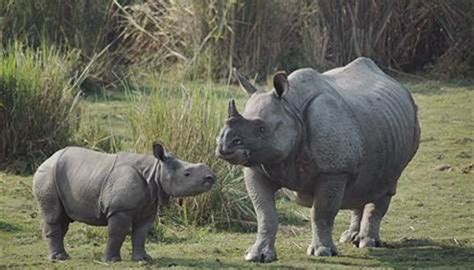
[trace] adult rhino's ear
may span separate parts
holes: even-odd
[[[250,95],[251,95],[257,91],[257,89],[239,72],[238,72],[236,68],[233,68],[233,74],[236,79],[243,90]]]
[[[289,89],[289,85],[286,72],[284,71],[279,71],[274,75],[273,80],[274,87],[278,98],[279,98]]]
[[[164,147],[161,142],[157,141],[153,143],[153,153],[156,158],[162,161],[165,161],[166,157],[166,152]]]

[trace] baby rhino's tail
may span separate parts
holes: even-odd
[[[40,211],[46,223],[57,223],[64,213],[64,209],[60,200],[55,182],[55,175],[56,177],[55,169],[57,161],[64,151],[64,149],[58,151],[39,166],[33,177],[33,184],[32,182],[34,196],[39,205]]]

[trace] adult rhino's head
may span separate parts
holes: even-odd
[[[216,180],[215,174],[211,171],[209,167],[202,163],[196,164],[189,163],[181,160],[169,153],[167,153],[163,145],[156,141],[153,146],[153,151],[154,155],[160,162],[160,183],[165,193],[174,197],[180,197],[193,196],[210,190],[215,182]]]
[[[263,163],[270,163],[279,162],[287,158],[288,156],[295,147],[299,130],[294,118],[289,114],[281,97],[291,89],[285,72],[279,72],[275,74],[273,79],[274,89],[271,91],[259,91],[244,77],[234,70],[234,74],[242,88],[250,95],[242,114],[238,112],[234,100],[230,101],[228,107],[228,118],[222,131],[218,139],[218,145],[216,151],[218,157],[227,161],[232,164],[248,166],[253,166]]]

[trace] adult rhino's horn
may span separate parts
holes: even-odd
[[[228,118],[237,117],[242,117],[238,111],[237,110],[235,103],[236,102],[232,99],[229,103],[228,108]]]
[[[236,79],[241,87],[246,92],[250,95],[251,95],[257,91],[257,89],[253,86],[251,82],[246,79],[240,72],[238,72],[236,68],[233,68],[233,74]]]

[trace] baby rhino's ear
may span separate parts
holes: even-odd
[[[161,142],[157,141],[153,143],[153,153],[156,158],[162,161],[165,161],[166,157],[166,152],[164,147]]]
[[[287,75],[285,71],[279,71],[274,75],[273,80],[274,87],[278,98],[281,98],[284,93],[288,91],[289,87],[289,85]]]

